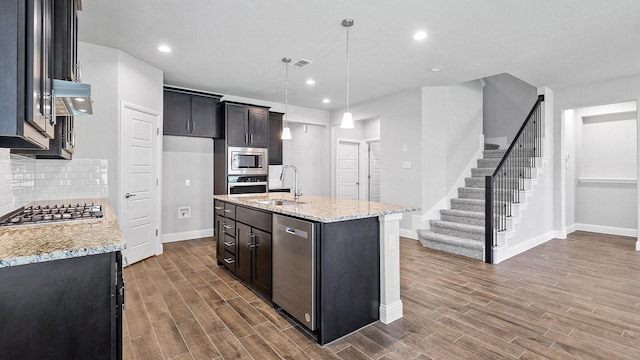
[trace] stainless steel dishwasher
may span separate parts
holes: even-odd
[[[316,330],[316,305],[315,238],[314,223],[281,215],[273,214],[273,251],[273,302],[311,330]]]

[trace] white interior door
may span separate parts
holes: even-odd
[[[343,198],[348,199],[359,200],[359,143],[343,141],[339,141],[337,155],[338,159],[337,180],[337,192],[338,198]]]
[[[380,141],[370,141],[369,144],[369,201],[376,202],[380,202],[380,162],[381,158],[380,149]]]
[[[158,232],[158,181],[157,177],[158,169],[157,153],[159,144],[158,125],[158,115],[123,103],[122,110],[122,185],[123,203],[121,217],[121,227],[127,243],[127,247],[123,254],[128,265],[161,252],[160,238]]]

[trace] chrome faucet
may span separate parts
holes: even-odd
[[[293,165],[285,165],[282,170],[280,177],[280,180],[283,181],[284,179],[285,172],[288,168],[292,168],[294,171],[294,202],[298,202],[299,198],[302,194],[301,191],[298,186],[298,175],[297,168]]]

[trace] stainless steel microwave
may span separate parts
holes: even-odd
[[[264,148],[232,147],[228,147],[228,175],[268,175],[268,150]]]

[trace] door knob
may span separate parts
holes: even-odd
[[[125,198],[129,199],[128,198],[136,196],[136,194],[126,193],[125,196]]]

